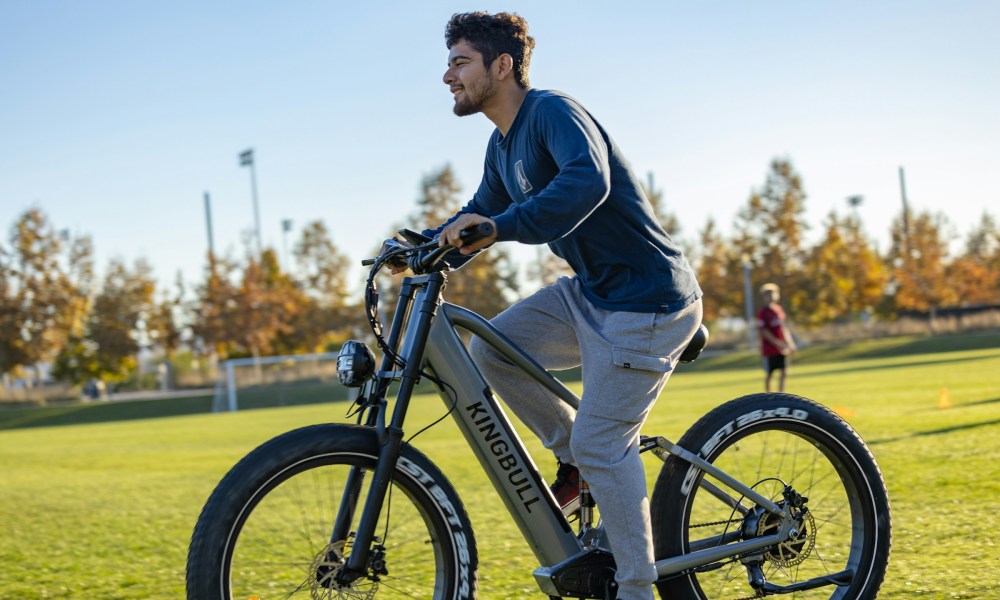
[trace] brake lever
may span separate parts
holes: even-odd
[[[410,250],[410,246],[405,245],[395,238],[392,238],[385,241],[380,255],[386,264],[393,268],[401,268],[407,266],[407,258],[405,255],[408,250]]]
[[[384,242],[382,250],[377,258],[363,259],[362,266],[371,266],[385,257],[386,262],[393,267],[408,267],[415,273],[428,273],[448,269],[447,265],[440,262],[443,255],[457,247],[453,246],[438,246],[438,238],[428,239],[420,234],[413,234],[421,238],[422,243],[407,246],[394,237]],[[471,243],[493,234],[494,229],[492,223],[485,222],[470,227],[460,232],[464,243]],[[414,233],[409,230],[405,230],[409,235]],[[406,236],[401,229],[400,234]]]
[[[437,247],[437,239],[425,241],[418,245],[406,245],[396,238],[384,240],[383,245],[378,257],[365,259],[361,261],[362,266],[371,266],[384,258],[386,263],[393,267],[407,267],[410,258],[420,252]]]

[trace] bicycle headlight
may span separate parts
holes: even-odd
[[[344,344],[339,353],[337,361],[337,370],[339,382],[346,387],[361,387],[373,375],[375,366],[375,357],[362,341],[350,340]]]

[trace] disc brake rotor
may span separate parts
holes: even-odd
[[[795,535],[764,552],[764,556],[767,561],[782,567],[788,567],[797,565],[804,561],[811,553],[815,546],[816,529],[814,518],[810,512],[806,511],[801,514],[801,525]],[[779,518],[769,514],[765,514],[758,525],[758,535],[762,536],[776,533],[780,526]]]
[[[336,581],[336,577],[343,567],[346,559],[344,552],[346,543],[342,540],[328,545],[319,552],[313,560],[309,572],[316,575],[310,578],[310,587],[311,597],[315,600],[354,599],[370,600],[374,597],[378,587],[378,583],[368,578],[360,578],[346,585],[341,584]]]

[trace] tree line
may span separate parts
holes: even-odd
[[[198,355],[219,358],[305,353],[335,349],[347,338],[364,337],[367,327],[348,279],[348,258],[336,247],[330,231],[321,220],[308,223],[295,243],[289,264],[282,266],[273,248],[258,253],[248,245],[242,257],[207,256],[202,277],[189,293],[181,278],[172,286],[159,286],[147,261],[112,259],[98,282],[93,257],[93,239],[61,233],[41,209],[26,210],[11,228],[7,245],[0,242],[0,375],[23,375],[41,362],[51,364],[53,377],[73,384],[95,379],[114,383],[134,374],[141,349],[153,349],[169,359],[183,347]],[[951,226],[941,214],[901,212],[891,225],[889,250],[881,254],[866,233],[856,211],[831,212],[822,224],[818,243],[808,244],[803,180],[787,159],[772,160],[763,185],[754,190],[735,216],[727,237],[713,218],[685,246],[705,294],[706,321],[744,316],[743,275],[749,270],[756,286],[768,280],[779,284],[796,323],[807,327],[871,316],[893,318],[903,311],[932,311],[947,306],[1000,303],[1000,237],[994,217],[985,213],[964,241],[963,251],[953,255]],[[485,252],[449,277],[447,298],[490,318],[520,296],[517,266],[507,251],[498,247]],[[423,177],[414,214],[385,233],[389,238],[397,227],[437,227],[460,207],[464,199],[452,168],[447,165]],[[544,285],[569,272],[565,264],[541,245],[537,259],[525,269],[530,285]],[[643,186],[664,229],[679,239],[680,225],[650,178]],[[377,282],[389,299],[399,280],[386,277]]]
[[[940,307],[1000,305],[1000,231],[992,215],[984,213],[965,239],[962,250],[953,254],[952,247],[956,234],[945,216],[922,210],[914,214],[902,209],[890,226],[890,246],[881,254],[864,229],[856,210],[829,212],[821,226],[818,243],[806,243],[805,195],[802,179],[788,160],[774,159],[762,186],[753,191],[734,219],[731,237],[723,236],[713,219],[708,221],[691,253],[705,296],[706,320],[743,315],[744,293],[739,283],[746,268],[752,273],[754,283],[775,282],[782,288],[785,302],[797,324],[808,327],[856,320],[864,316],[892,319],[904,313],[929,313],[931,317]]]

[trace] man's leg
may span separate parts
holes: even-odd
[[[583,309],[580,322],[592,327],[579,330],[584,361],[584,393],[572,434],[572,451],[582,476],[588,483],[599,508],[617,566],[618,598],[624,600],[653,600],[652,583],[656,580],[648,499],[643,466],[638,451],[640,429],[676,361],[701,321],[701,302],[670,315],[619,313]]]
[[[469,348],[473,358],[489,385],[522,421],[562,463],[575,464],[569,443],[575,411],[512,363],[478,338],[473,338]],[[564,299],[565,289],[571,280],[564,278],[515,304],[491,320],[491,324],[534,360],[547,369],[564,369],[580,365],[580,352],[576,334]]]
[[[581,413],[577,418],[573,432],[573,450],[582,476],[588,483],[599,508],[617,566],[616,580],[619,586],[618,598],[628,600],[653,600],[652,585],[656,578],[649,507],[644,470],[639,454],[638,442],[641,424],[607,419]]]
[[[764,356],[763,360],[765,373],[765,379],[764,384],[765,392],[771,392],[771,379],[775,369],[773,363],[772,356]]]

